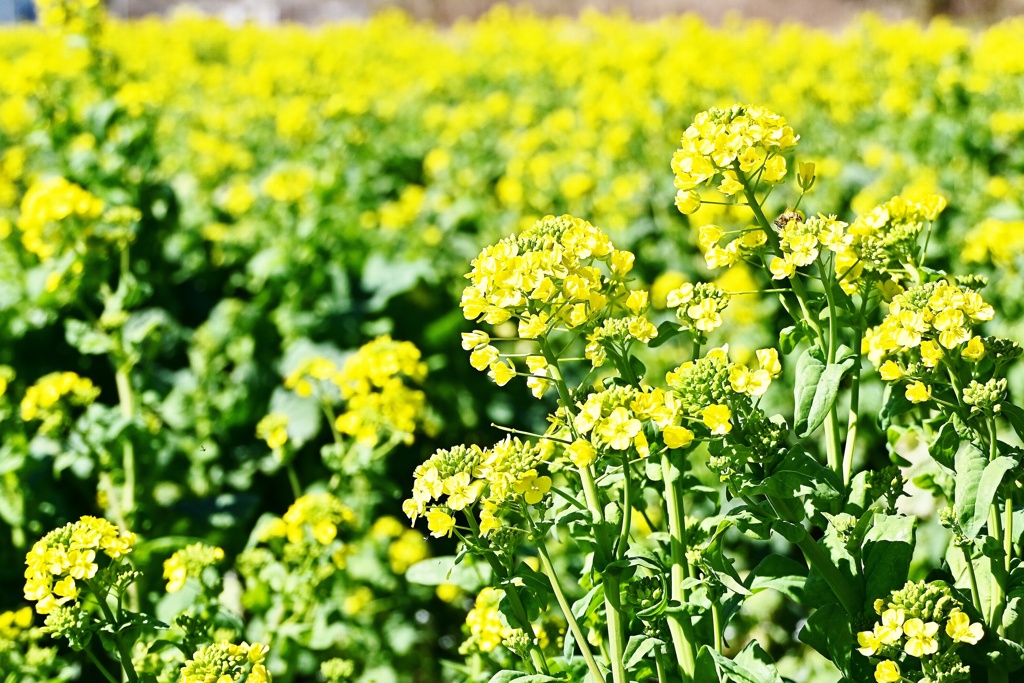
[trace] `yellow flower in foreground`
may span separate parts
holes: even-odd
[[[588,466],[593,463],[596,458],[596,450],[590,442],[583,439],[578,439],[566,448],[566,453],[570,460],[576,467],[583,468]]]
[[[530,471],[514,484],[513,488],[518,493],[523,494],[524,498],[528,504],[534,505],[540,502],[545,494],[550,490],[552,483],[551,477],[545,476],[538,476],[535,471]]]
[[[712,435],[724,435],[729,433],[732,429],[732,425],[730,421],[732,413],[729,407],[725,405],[712,405],[705,408],[702,412],[702,418],[703,422],[711,431]]]
[[[978,362],[985,356],[985,346],[980,337],[976,336],[969,341],[961,352],[961,356],[973,362]]]
[[[946,625],[945,630],[948,636],[956,643],[965,642],[973,645],[978,643],[984,635],[984,630],[981,623],[970,623],[970,617],[959,609],[955,609],[949,613],[949,619]]]
[[[686,448],[693,441],[694,435],[692,431],[683,426],[671,425],[665,428],[662,433],[665,445],[671,448]]]
[[[921,381],[917,381],[908,386],[905,393],[906,398],[913,403],[922,403],[931,400],[931,393],[929,388]]]
[[[935,637],[939,627],[936,622],[924,622],[917,617],[906,621],[903,626],[904,634],[908,639],[904,646],[904,650],[907,654],[918,658],[936,653],[938,649],[938,642]]]
[[[620,406],[614,409],[609,416],[600,422],[595,430],[597,434],[603,438],[613,450],[627,450],[642,429],[642,422],[632,417],[627,409]]]
[[[489,375],[495,382],[499,386],[503,386],[509,382],[516,374],[515,368],[511,360],[506,359],[504,362],[495,362],[490,365]]]
[[[877,683],[898,683],[901,679],[901,672],[896,662],[889,660],[878,662],[874,676]]]
[[[894,381],[900,379],[903,375],[903,371],[897,363],[891,360],[887,360],[879,368],[880,377],[885,381]]]
[[[446,537],[450,537],[455,526],[456,522],[455,518],[440,508],[433,508],[426,515],[428,526],[432,536],[437,538]]]
[[[874,631],[862,631],[857,634],[858,646],[859,644],[858,652],[864,656],[869,657],[873,655],[881,648],[883,644],[877,636]]]

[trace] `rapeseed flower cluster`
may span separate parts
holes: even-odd
[[[584,220],[564,215],[559,217],[547,216],[517,236],[508,237],[484,249],[472,263],[472,271],[465,276],[472,283],[464,289],[461,304],[465,318],[473,321],[480,320],[495,325],[511,320],[517,321],[519,337],[523,339],[543,338],[554,329],[587,329],[603,322],[612,306],[634,314],[646,307],[646,294],[628,293],[624,281],[633,266],[634,254],[618,250],[604,232]],[[464,336],[464,348],[471,351],[471,365],[480,370],[486,369],[497,384],[504,385],[517,373],[512,359],[501,360],[501,355],[485,332],[476,331]],[[651,337],[649,328],[640,329],[641,323],[634,320],[634,329],[643,337]]]
[[[36,4],[40,23],[49,28],[59,29],[70,34],[88,34],[94,32],[101,26],[105,14],[102,0],[37,0]]]
[[[714,269],[732,266],[741,261],[749,260],[759,255],[767,243],[768,239],[767,234],[761,229],[755,227],[737,231],[740,235],[732,239],[723,247],[720,240],[728,234],[719,226],[712,224],[708,224],[699,228],[698,235],[698,245],[704,253],[705,262],[708,268]]]
[[[100,392],[90,379],[80,376],[73,372],[55,372],[43,376],[28,388],[20,404],[20,415],[22,420],[27,421],[39,420],[43,422],[38,431],[45,433],[52,431],[64,422],[65,414],[61,401],[66,401],[69,406],[87,406],[97,398]]]
[[[135,534],[120,529],[105,519],[86,516],[79,520],[52,531],[35,543],[27,555],[26,561],[24,597],[36,603],[36,611],[41,614],[48,614],[64,605],[77,606],[84,582],[92,580],[100,569],[102,555],[115,561],[130,553],[135,545]]]
[[[230,642],[222,641],[200,647],[182,667],[179,679],[179,683],[270,683],[271,676],[263,662],[269,648],[257,642],[250,644],[244,642],[239,645]]]
[[[16,610],[0,612],[0,671],[8,672],[8,677],[17,676],[19,672],[29,672],[37,678],[27,680],[44,680],[54,683],[72,678],[72,674],[57,657],[59,651],[54,647],[46,647],[44,641],[50,640],[44,630],[34,625],[33,611],[31,607],[26,606]]]
[[[622,318],[607,318],[587,336],[587,345],[585,349],[585,356],[595,368],[601,367],[606,361],[610,351],[620,358],[626,358],[633,343],[647,344],[658,335],[658,331],[651,321],[641,315]],[[644,308],[646,308],[646,292],[642,292],[644,301]],[[531,366],[531,372],[536,376],[536,369]],[[537,362],[543,361],[541,356]],[[641,293],[638,289],[634,294]]]
[[[844,225],[845,233],[835,242],[845,247],[836,251],[834,269],[843,291],[852,294],[860,289],[860,281],[865,278],[881,281],[902,275],[908,264],[919,264],[918,251],[918,238],[928,225],[936,220],[948,203],[942,195],[934,194],[917,201],[898,196],[860,216],[849,226]],[[839,224],[833,224],[837,235],[840,228]]]
[[[902,589],[892,592],[888,600],[876,600],[874,607],[880,619],[871,630],[857,633],[858,652],[864,656],[880,658],[874,673],[876,683],[897,683],[901,681],[928,681],[941,680],[947,683],[970,679],[970,667],[962,663],[955,651],[963,645],[976,645],[985,635],[983,624],[972,621],[959,602],[945,585],[909,581]]]
[[[637,389],[633,387],[612,387],[590,395],[579,407],[579,411],[572,420],[571,431],[579,437],[566,448],[566,456],[578,467],[586,467],[601,455],[610,454],[615,451],[646,457],[650,456],[650,446],[644,429],[645,423],[651,423],[668,432],[665,436],[666,441],[688,442],[694,437],[691,433],[672,424],[676,414],[675,405],[670,396],[660,389]]]
[[[781,116],[761,107],[737,104],[727,108],[715,108],[699,113],[684,133],[679,148],[671,159],[677,192],[676,205],[683,214],[692,214],[701,206],[701,197],[696,188],[720,178],[719,191],[728,197],[743,191],[743,183],[748,178],[754,183],[763,180],[771,184],[780,182],[786,176],[787,166],[783,152],[795,146],[799,138]]]
[[[473,514],[472,507],[479,505],[479,533],[485,536],[503,526],[502,515],[519,502],[529,505],[539,505],[550,490],[552,483],[551,477],[542,473],[542,468],[551,458],[554,448],[549,439],[535,445],[510,436],[484,451],[477,446],[457,446],[451,449],[440,449],[414,471],[413,496],[403,503],[403,510],[414,523],[419,516],[425,516],[432,536],[438,537],[451,536],[456,526],[454,512],[464,511],[468,517]]]
[[[429,548],[421,533],[404,527],[400,521],[394,517],[386,515],[377,519],[371,527],[370,532],[371,537],[387,542],[387,553],[389,565],[394,573],[403,576],[409,567],[429,556]]]
[[[998,267],[1015,273],[1020,271],[1021,265],[1020,260],[1024,253],[1024,221],[1014,220],[987,219],[981,222],[964,235],[961,259],[966,263],[991,263]]]
[[[666,295],[666,306],[675,310],[676,317],[682,327],[687,330],[694,339],[702,342],[706,341],[707,335],[723,325],[722,311],[727,307],[730,301],[730,295],[713,283],[700,283],[694,284],[686,282]]]
[[[42,262],[66,251],[86,237],[91,223],[103,215],[104,202],[81,187],[61,177],[52,177],[37,182],[30,187],[22,199],[17,225],[21,232],[21,241],[26,250],[36,255]]]
[[[349,528],[356,521],[354,512],[329,492],[305,494],[292,504],[282,517],[272,519],[264,528],[261,535],[261,540],[266,541],[278,538],[285,538],[288,543],[297,545],[307,543],[311,539],[321,546],[328,546],[337,538],[340,528]]]
[[[852,238],[847,232],[848,224],[839,220],[834,216],[817,215],[806,220],[799,212],[787,212],[775,222],[779,228],[779,237],[782,256],[773,257],[768,265],[774,280],[794,277],[798,268],[809,266],[816,262],[822,249],[837,254],[835,267],[841,282],[845,281],[846,271],[854,265],[845,261]]]
[[[505,622],[499,610],[499,605],[504,595],[504,591],[486,586],[480,591],[475,600],[474,606],[467,615],[465,624],[470,636],[462,644],[459,650],[461,654],[465,654],[476,651],[483,652],[491,652],[507,638],[512,634],[513,630]]]
[[[223,549],[203,543],[196,543],[187,546],[175,552],[163,563],[163,577],[167,580],[166,591],[172,593],[180,591],[185,585],[187,578],[199,579],[202,574],[203,570],[220,562],[225,558]]]
[[[427,374],[426,364],[422,362],[420,352],[413,343],[392,340],[387,334],[366,344],[345,360],[340,370],[332,360],[320,357],[310,359],[302,363],[285,378],[285,386],[303,397],[315,394],[324,402],[332,406],[340,397],[346,409],[335,418],[334,427],[340,433],[354,438],[358,444],[374,446],[386,435],[391,435],[406,443],[412,443],[415,430],[425,417],[427,400],[421,390],[410,387],[407,383],[423,383]],[[287,442],[287,419],[283,416],[269,415],[261,421],[262,429],[258,426],[257,435],[275,449]]]
[[[963,360],[976,365],[986,354],[986,341],[974,331],[980,325],[994,318],[994,309],[973,289],[943,280],[919,285],[893,297],[888,313],[881,325],[867,331],[863,343],[863,351],[876,366],[884,381],[907,383],[906,397],[914,403],[928,402],[932,397],[931,384],[937,381],[945,383],[944,374],[935,372],[936,368]]]

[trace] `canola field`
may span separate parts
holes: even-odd
[[[717,28],[693,16],[638,23],[623,15],[552,19],[499,7],[479,21],[441,28],[385,12],[366,22],[318,27],[233,27],[199,16],[126,23],[107,18],[93,0],[50,0],[39,25],[0,28],[0,681],[290,682],[485,682],[581,680],[587,669],[545,663],[587,640],[597,655],[631,661],[632,680],[665,680],[648,631],[623,655],[601,636],[598,601],[583,602],[569,625],[554,595],[520,604],[508,596],[554,568],[585,576],[594,559],[553,533],[550,553],[525,553],[521,578],[497,586],[500,568],[462,562],[453,518],[430,518],[413,489],[470,501],[480,492],[421,467],[439,448],[496,442],[508,432],[543,433],[556,403],[542,357],[520,354],[535,377],[508,392],[518,366],[498,362],[459,306],[469,272],[486,288],[482,250],[550,215],[572,214],[599,228],[620,249],[603,261],[648,291],[652,317],[670,315],[684,283],[704,280],[737,295],[777,286],[701,226],[746,230],[755,222],[747,209],[709,195],[677,201],[672,156],[697,112],[745,101],[782,114],[800,146],[780,156],[780,189],[813,178],[800,209],[851,221],[898,195],[922,205],[945,198],[925,247],[930,268],[989,278],[985,296],[999,314],[990,331],[1017,340],[1024,331],[1024,20],[973,30],[946,23],[888,25],[868,15],[840,33],[732,20]],[[792,681],[837,681],[841,673],[795,635],[808,610],[768,596],[738,612],[717,649],[733,656],[755,638]],[[776,343],[783,325],[775,301],[736,297],[720,335],[741,358]],[[547,496],[553,479],[534,473],[513,485],[529,506]],[[865,458],[888,462],[886,429],[864,425]],[[764,200],[772,220],[792,206],[793,194],[778,189]],[[648,366],[663,372],[679,364],[668,346],[652,348]],[[635,524],[656,536],[666,521],[637,507]],[[746,544],[727,543],[744,573],[755,564]],[[585,577],[569,588],[570,603],[594,592]],[[971,619],[957,611],[948,618],[971,642]],[[516,327],[497,316],[492,335],[514,338]],[[1010,392],[1024,390],[1020,368],[1009,371]],[[512,676],[520,660],[533,661],[537,673]],[[529,615],[534,633],[515,628],[519,611]],[[722,483],[702,465],[699,487]],[[647,293],[628,306],[647,309]]]

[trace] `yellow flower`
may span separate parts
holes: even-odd
[[[729,433],[732,429],[732,425],[730,421],[732,414],[729,406],[718,404],[720,405],[712,405],[704,408],[701,414],[703,423],[711,430],[712,435],[724,435]]]
[[[922,403],[931,400],[931,391],[923,382],[917,381],[908,386],[905,393],[906,398],[913,403]]]
[[[692,431],[683,426],[669,425],[663,430],[662,435],[666,446],[673,449],[680,448],[685,448],[691,444],[695,436]]]
[[[440,508],[432,508],[426,515],[428,526],[432,536],[438,538],[451,536],[455,526],[456,522],[455,518]]]
[[[498,386],[505,386],[516,374],[515,367],[510,359],[506,359],[502,362],[495,362],[491,364],[488,374]]]
[[[899,683],[902,679],[900,670],[896,662],[889,660],[885,660],[877,664],[874,675],[876,683]]]
[[[879,371],[881,378],[885,381],[894,381],[899,379],[904,375],[902,368],[895,362],[891,360],[888,360],[879,367]]]
[[[936,653],[938,649],[938,641],[935,637],[939,627],[935,622],[924,622],[918,618],[907,619],[903,626],[904,634],[908,639],[904,646],[904,650],[907,654],[917,658]]]
[[[782,368],[777,350],[773,348],[758,349],[755,353],[759,363],[760,368],[768,372],[772,379],[776,378],[782,373]]]
[[[534,505],[540,502],[543,497],[550,489],[552,485],[552,481],[550,477],[546,476],[538,476],[535,470],[531,470],[521,477],[513,486],[514,490],[518,493],[523,494],[524,498],[528,504]]]
[[[984,635],[984,630],[981,623],[971,623],[969,616],[958,608],[956,608],[950,612],[945,630],[948,636],[956,643],[964,642],[974,645],[978,643]]]
[[[985,356],[985,347],[981,338],[977,336],[973,336],[961,352],[961,356],[973,362],[978,362]]]
[[[635,315],[640,315],[648,306],[648,292],[644,290],[633,290],[628,296],[625,304],[627,309],[631,311]]]
[[[588,441],[583,439],[577,439],[571,445],[566,448],[566,453],[570,460],[576,467],[581,468],[587,467],[595,461],[596,457],[596,451],[592,444]]]
[[[864,657],[869,657],[875,654],[881,648],[882,643],[873,631],[862,631],[857,634],[857,638],[859,646],[858,650]]]
[[[678,190],[675,200],[675,204],[678,210],[684,214],[693,214],[701,207],[701,199],[699,194],[693,190]]]
[[[629,448],[642,429],[642,422],[632,417],[627,409],[620,406],[614,409],[609,416],[600,422],[595,431],[613,450],[625,450]]]
[[[491,345],[484,344],[476,346],[470,355],[470,363],[473,368],[479,371],[483,371],[488,368],[499,359],[499,352],[497,348]]]
[[[923,340],[920,345],[920,352],[922,357],[922,361],[925,366],[929,368],[934,368],[942,358],[944,354],[941,347],[935,342],[931,340]]]

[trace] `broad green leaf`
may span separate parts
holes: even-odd
[[[649,342],[648,347],[653,348],[657,348],[682,333],[683,329],[677,322],[670,320],[661,323],[657,329],[658,333],[656,337]]]
[[[443,584],[453,584],[470,592],[474,592],[488,583],[490,575],[490,568],[485,565],[480,565],[464,562],[456,564],[456,556],[440,556],[426,559],[411,566],[407,571],[405,577],[411,583],[432,586],[437,586]]]
[[[764,558],[750,573],[746,580],[746,584],[750,591],[755,594],[768,589],[773,589],[801,604],[804,600],[804,587],[807,577],[807,570],[804,565],[788,557],[773,553]]]
[[[750,492],[772,496],[791,497],[811,495],[818,498],[828,500],[841,496],[841,485],[838,481],[834,472],[823,466],[802,448],[796,447],[789,450],[783,458],[772,470],[762,483],[751,488]]]
[[[950,470],[955,470],[955,455],[960,445],[960,438],[952,421],[947,421],[940,429],[934,440],[929,447],[929,453],[935,461],[944,467]]]
[[[994,501],[999,488],[1006,473],[1018,465],[1016,459],[1006,456],[1001,456],[988,463],[983,470],[975,495],[973,514],[968,524],[961,522],[964,533],[970,540],[977,537],[988,519],[990,507]]]
[[[854,355],[844,357],[840,361],[826,365],[812,353],[812,349],[808,349],[800,357],[797,363],[795,385],[795,429],[801,438],[805,438],[815,431],[824,421],[835,402],[842,378],[860,358]]]
[[[966,536],[970,539],[976,538],[987,518],[990,505],[1003,475],[1008,468],[1013,466],[1013,460],[1008,463],[999,457],[990,464],[985,453],[972,442],[963,442],[957,452],[955,458],[956,480],[954,498],[960,524]],[[982,491],[983,479],[987,488]],[[994,467],[989,470],[989,464]]]
[[[751,640],[745,648],[733,660],[704,645],[698,655],[695,679],[702,682],[716,680],[721,681],[730,680],[736,683],[782,683],[782,679],[769,655],[761,647],[756,640]]]
[[[865,601],[870,605],[875,599],[885,597],[890,592],[903,586],[907,579],[914,549],[916,518],[902,515],[879,515],[874,516],[874,523],[865,536],[861,554],[865,584]]]
[[[636,666],[653,652],[657,648],[661,647],[665,644],[662,640],[648,636],[642,635],[635,635],[630,637],[623,654],[625,660],[624,667],[629,670]]]
[[[846,677],[851,678],[850,667],[851,652],[854,640],[849,616],[840,605],[833,603],[816,610],[809,618],[798,636],[800,640],[813,648],[827,659],[833,662]]]

